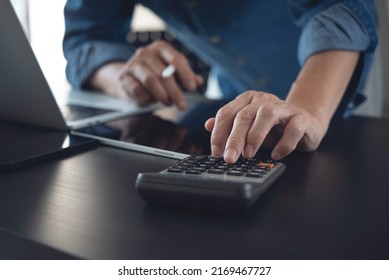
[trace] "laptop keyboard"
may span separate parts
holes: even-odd
[[[98,108],[88,107],[77,105],[67,105],[65,106],[61,106],[61,111],[65,119],[69,121],[74,121],[104,114],[111,112],[114,112],[114,110],[104,109]]]

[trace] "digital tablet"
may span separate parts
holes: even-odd
[[[204,99],[192,100],[185,111],[180,111],[174,106],[159,109],[153,112],[145,113],[106,123],[76,130],[72,132],[73,134],[98,140],[102,144],[130,150],[177,159],[183,159],[189,155],[202,154],[210,154],[210,133],[204,129],[204,124],[208,118],[214,117],[219,109],[229,101]]]

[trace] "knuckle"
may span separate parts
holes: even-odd
[[[245,93],[243,93],[249,97],[257,97],[263,94],[261,93],[263,92],[258,91],[251,90],[247,91]]]
[[[280,100],[277,96],[271,93],[261,92],[261,97],[270,102],[276,102]]]
[[[303,110],[299,110],[298,114],[300,118],[301,119],[305,120],[309,120],[310,118],[309,114],[305,111]]]
[[[157,78],[155,76],[151,75],[146,75],[144,79],[143,80],[144,85],[148,88],[150,87],[157,82]]]
[[[321,141],[319,140],[313,143],[312,144],[309,151],[313,151],[317,150],[319,146]]]
[[[305,132],[303,127],[302,126],[302,125],[297,124],[294,124],[290,125],[288,129],[288,133],[289,133],[293,136],[300,136],[304,134],[304,132]]]
[[[182,54],[178,53],[176,53],[173,58],[172,57],[171,64],[178,66],[177,65],[183,66],[187,66],[188,64],[186,60],[187,59],[183,57]]]
[[[137,84],[132,87],[132,93],[134,97],[139,97],[143,95],[144,93],[143,86],[141,86],[141,85],[137,83]]]
[[[250,131],[247,136],[247,143],[250,144],[257,144],[259,142],[264,140],[267,136],[267,134],[266,133],[261,131],[256,130],[254,131]]]
[[[301,151],[309,152],[317,150],[321,142],[321,140],[319,139],[307,139],[305,138],[310,138],[305,136],[304,136],[300,142],[298,143],[297,148],[300,152]]]
[[[237,121],[246,122],[251,122],[255,117],[255,113],[257,112],[253,113],[252,111],[248,110],[242,110],[237,114],[236,119]]]
[[[178,66],[185,67],[189,67],[190,65],[188,60],[187,59],[181,52],[177,51],[176,51],[174,56],[171,61],[171,64]]]
[[[140,57],[144,57],[147,53],[148,52],[146,47],[138,47],[134,54],[134,57],[138,58]]]
[[[225,144],[225,138],[224,138],[220,136],[216,136],[212,135],[211,140],[212,144],[222,146]]]
[[[290,143],[284,142],[279,144],[279,150],[284,154],[288,154],[294,150],[295,150],[296,147],[297,146]]]
[[[276,108],[275,106],[276,104],[280,104],[280,100],[281,101],[276,95],[269,93],[259,91],[253,96],[253,100],[255,100],[261,102],[262,105],[263,103],[262,107],[270,106],[274,108]]]
[[[307,151],[310,152],[314,151],[318,149],[320,143],[312,143],[311,145],[307,147]]]
[[[230,147],[238,149],[243,146],[244,146],[245,142],[243,138],[236,136],[231,136],[228,138],[228,142],[227,146]]]
[[[270,104],[264,104],[259,108],[258,113],[261,117],[268,119],[272,119],[273,118],[277,115],[277,111],[276,107]]]
[[[228,119],[234,116],[234,111],[232,107],[228,106],[225,106],[218,110],[216,117],[218,119]]]
[[[253,95],[253,91],[247,91],[245,92],[244,92],[238,95],[235,99],[238,100],[247,100],[251,99]]]

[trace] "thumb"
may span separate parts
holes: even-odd
[[[204,126],[207,131],[212,132],[213,129],[215,124],[215,119],[214,117],[209,119],[205,122]]]

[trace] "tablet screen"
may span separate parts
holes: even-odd
[[[150,147],[162,150],[186,154],[210,154],[210,133],[204,129],[204,124],[207,119],[215,116],[219,108],[226,104],[227,100],[210,100],[205,100],[192,102],[185,111],[180,111],[173,106],[157,110],[156,111],[133,116],[103,124],[76,130],[79,132],[125,143],[130,143],[139,145],[145,147]]]

